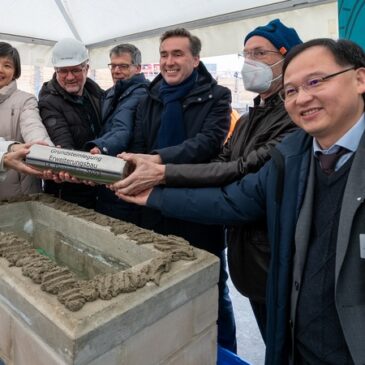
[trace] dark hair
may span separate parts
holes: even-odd
[[[183,28],[177,28],[175,29],[169,30],[163,33],[161,37],[160,38],[160,44],[167,39],[173,37],[182,37],[187,38],[189,39],[190,47],[191,52],[194,57],[200,56],[201,46],[201,42],[199,38],[191,34],[187,29]]]
[[[14,67],[15,71],[14,72],[14,79],[18,79],[21,75],[21,66],[20,57],[18,52],[16,48],[12,47],[9,43],[4,42],[0,42],[0,57],[6,57],[12,60]]]
[[[334,58],[337,64],[341,66],[352,66],[356,69],[363,67],[365,67],[365,53],[363,49],[357,44],[349,40],[342,39],[336,40],[328,38],[320,38],[314,39],[298,45],[292,48],[292,49],[285,58],[283,63],[282,76],[282,80],[284,80],[284,76],[287,68],[291,61],[297,56],[304,51],[312,47],[318,46],[323,47],[330,51]],[[363,98],[365,103],[365,93],[363,93]]]
[[[141,65],[142,61],[141,53],[139,49],[135,46],[131,44],[125,43],[127,44],[121,44],[114,47],[110,50],[109,55],[111,57],[114,55],[118,55],[118,56],[125,53],[129,53],[131,57],[132,63],[132,64],[137,65]]]
[[[288,54],[285,59],[283,63],[283,77],[287,67],[292,60],[301,53],[307,49],[316,46],[324,47],[331,52],[337,64],[341,66],[354,66],[355,69],[362,67],[365,67],[365,54],[363,50],[360,46],[353,42],[348,40],[343,39],[335,40],[328,38],[317,38],[298,45],[294,47]]]

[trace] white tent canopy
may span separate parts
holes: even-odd
[[[41,66],[49,65],[51,47],[58,40],[65,37],[74,37],[85,43],[90,50],[91,61],[94,68],[104,68],[108,60],[108,51],[113,45],[124,42],[134,43],[141,49],[144,62],[158,62],[158,39],[164,30],[178,26],[184,26],[200,37],[203,43],[202,57],[235,53],[242,48],[243,36],[255,27],[266,23],[277,16],[287,24],[295,27],[304,40],[321,36],[338,37],[337,2],[333,0],[214,0],[183,0],[179,1],[165,0],[141,0],[137,2],[118,0],[1,0],[2,10],[0,14],[0,39],[9,41],[19,49],[22,59],[22,63]]]

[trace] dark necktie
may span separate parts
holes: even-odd
[[[326,175],[330,175],[335,171],[335,167],[338,160],[341,156],[349,152],[349,150],[343,147],[339,147],[338,151],[334,153],[328,154],[324,154],[320,152],[316,153],[319,160],[321,169]]]

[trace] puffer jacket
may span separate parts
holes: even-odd
[[[92,140],[86,144],[85,149],[89,150],[95,146],[99,148],[104,154],[115,156],[127,149],[132,138],[136,111],[139,102],[147,93],[147,89],[149,82],[143,74],[138,74],[127,80],[119,80],[113,87],[106,91],[105,96],[103,100],[102,111],[103,126],[99,138]]]
[[[43,84],[42,88],[39,95],[39,107],[42,120],[54,144],[63,148],[71,149],[82,150],[86,142],[96,138],[101,129],[102,124],[101,119],[101,101],[103,94],[102,89],[91,79],[87,78],[84,88],[84,95],[88,96],[90,104],[84,104],[82,98],[73,96],[65,91],[58,83],[55,74],[51,80]],[[87,185],[66,183],[57,184],[52,181],[45,181],[45,192],[52,194],[60,198],[83,206],[89,208],[94,208],[96,196],[95,188]],[[91,105],[96,119],[92,121],[91,114],[87,105]]]
[[[42,120],[47,129],[49,135],[55,145],[59,145],[64,148],[81,150],[87,141],[94,139],[98,135],[96,129],[100,130],[102,125],[101,116],[101,103],[103,92],[101,88],[92,80],[87,78],[84,88],[84,92],[88,95],[97,118],[97,126],[92,125],[81,101],[79,97],[75,97],[64,90],[58,83],[56,79],[56,73],[51,80],[44,83],[39,94],[39,109]]]
[[[241,117],[231,137],[223,147],[219,156],[210,163],[190,165],[186,164],[180,165],[166,164],[165,178],[167,186],[183,186],[187,187],[210,186],[222,186],[240,178],[249,173],[256,172],[270,157],[270,150],[287,134],[297,129],[291,121],[278,94],[274,94],[267,99],[264,104],[260,105],[260,95],[255,98],[253,107],[249,109],[249,113]],[[249,225],[230,226],[227,231],[228,259],[229,269],[232,281],[240,293],[256,301],[265,302],[266,282],[270,253],[267,235],[266,223],[264,221]]]
[[[53,145],[42,122],[39,114],[37,101],[34,95],[17,89],[17,84],[15,80],[8,85],[0,89],[0,136],[6,140],[11,140],[21,142],[29,142],[42,141],[50,145]],[[0,199],[6,199],[18,195],[41,192],[41,184],[40,179],[11,170],[7,172],[5,180],[0,183]]]

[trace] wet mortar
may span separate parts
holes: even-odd
[[[77,217],[110,229],[116,235],[125,234],[138,245],[152,244],[154,248],[160,252],[158,256],[132,267],[125,268],[125,264],[109,258],[110,269],[108,273],[100,269],[97,275],[83,275],[60,264],[45,253],[34,248],[32,243],[13,232],[0,232],[0,257],[4,257],[8,261],[10,266],[22,267],[22,275],[31,278],[34,283],[40,285],[42,290],[50,294],[57,295],[58,300],[70,311],[78,311],[87,303],[98,299],[109,300],[120,294],[135,291],[143,287],[149,282],[159,285],[161,275],[169,271],[173,262],[181,260],[194,260],[196,256],[194,248],[181,238],[174,236],[163,236],[128,223],[105,216],[95,212],[43,194],[28,196],[22,196],[8,200],[9,203],[20,202],[36,201],[62,211],[72,216]],[[0,202],[0,205],[7,204],[7,202]]]

